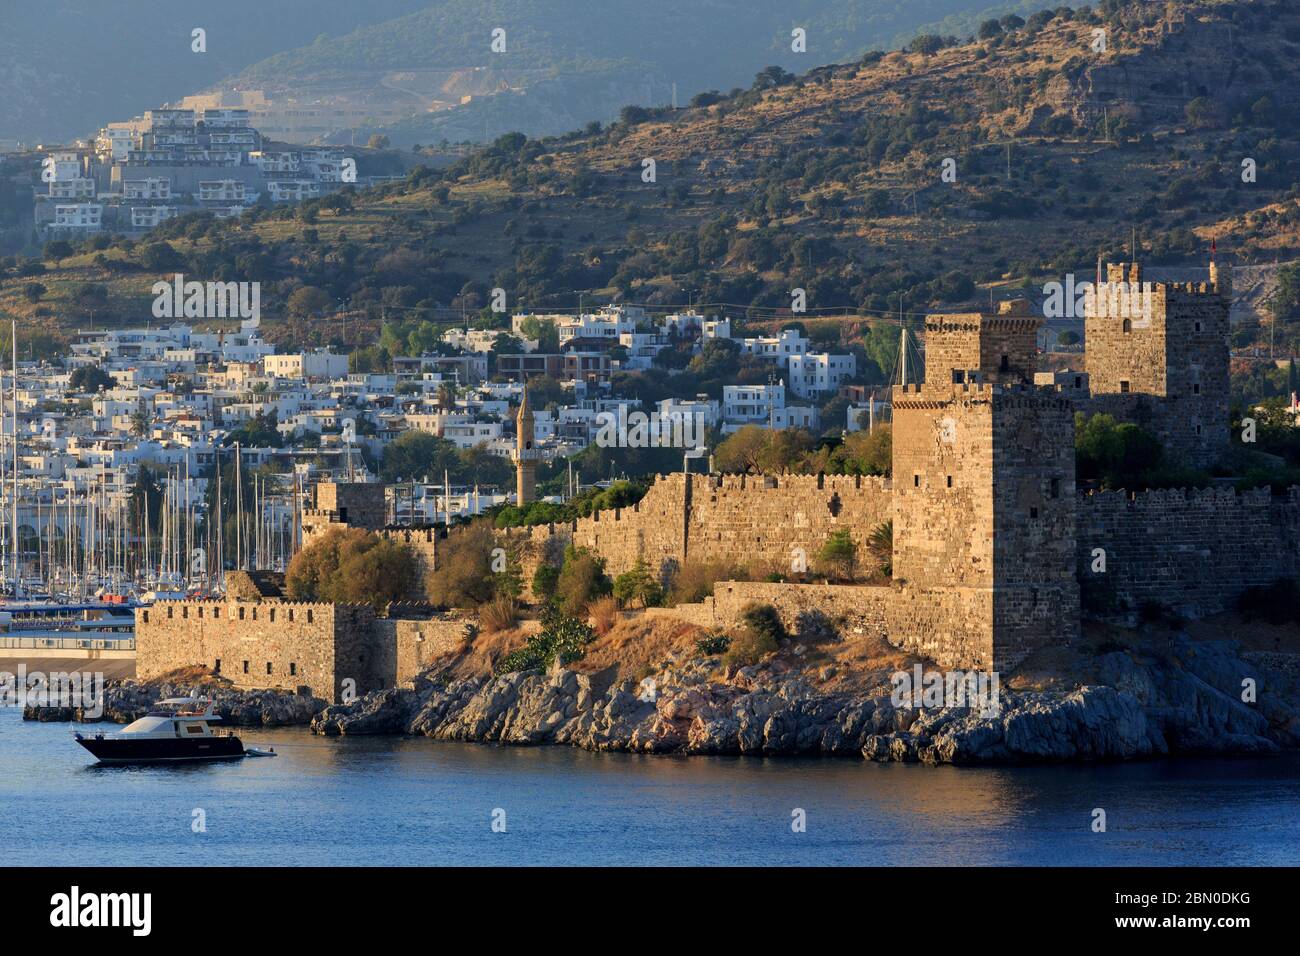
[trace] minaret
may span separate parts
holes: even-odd
[[[521,507],[535,500],[535,492],[537,451],[535,447],[535,431],[534,418],[525,385],[522,395],[521,403],[516,420],[516,443],[515,458],[517,474],[517,490],[516,505]]]

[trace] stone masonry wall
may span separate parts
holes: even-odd
[[[342,678],[335,649],[339,630],[355,625],[350,609],[327,604],[278,602],[164,601],[136,611],[137,675],[142,679],[154,678],[180,667],[199,665],[216,669],[237,687],[246,689],[273,688],[292,690],[306,685],[315,695],[331,701],[339,700]]]
[[[1273,496],[1267,488],[1239,493],[1232,489],[1213,488],[1196,491],[1102,492],[1081,496],[1078,501],[1077,564],[1085,610],[1092,615],[1132,620],[1144,604],[1155,604],[1196,618],[1231,608],[1246,587],[1268,584],[1282,577],[1294,577],[1300,569],[1300,488],[1291,488],[1286,496]],[[1104,550],[1105,572],[1094,572],[1094,548]]]
[[[788,571],[801,555],[814,567],[816,553],[835,530],[847,529],[857,544],[859,555],[865,555],[867,538],[875,527],[891,518],[889,482],[879,477],[839,476],[709,476],[661,475],[640,502],[632,507],[601,512],[569,525],[513,529],[502,536],[508,541],[523,542],[525,581],[543,559],[556,564],[568,542],[591,549],[605,558],[608,572],[614,576],[631,568],[641,558],[662,578],[687,561],[718,562],[735,566]]]

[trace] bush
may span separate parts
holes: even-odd
[[[611,593],[612,585],[604,571],[604,561],[589,551],[571,546],[566,549],[564,563],[557,580],[556,597],[565,613],[576,616],[582,614],[593,599]]]
[[[647,564],[642,560],[638,560],[632,569],[616,577],[613,583],[613,596],[624,603],[640,601],[643,607],[657,606],[663,603],[663,589],[650,573]]]
[[[525,646],[501,658],[496,664],[493,672],[497,675],[527,670],[547,670],[556,659],[565,664],[581,659],[585,652],[585,647],[595,639],[595,631],[584,622],[564,614],[553,606],[549,606],[542,615],[543,631],[529,638]]]
[[[730,648],[731,639],[728,635],[718,634],[699,639],[696,643],[696,649],[701,655],[708,656],[723,654]]]
[[[509,629],[516,623],[518,608],[513,598],[501,595],[482,605],[479,609],[479,619],[486,633],[493,633]]]
[[[832,533],[823,544],[817,555],[820,570],[829,577],[841,580],[852,580],[857,557],[857,548],[847,529],[841,529]]]
[[[772,605],[751,603],[744,608],[741,615],[741,620],[746,627],[766,640],[770,640],[775,645],[789,637],[777,611]]]
[[[777,642],[770,634],[751,627],[745,627],[736,639],[732,641],[724,655],[724,663],[729,665],[746,666],[756,664],[766,656],[777,651],[779,646]]]
[[[722,580],[737,580],[743,578],[738,568],[726,562],[714,562],[688,561],[677,568],[671,579],[666,604],[671,606],[681,604],[698,603],[713,595],[715,583]]]
[[[536,568],[531,584],[532,591],[535,597],[543,601],[549,600],[555,596],[559,577],[560,569],[548,564],[541,564]]]

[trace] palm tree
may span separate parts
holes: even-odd
[[[891,519],[876,526],[868,536],[867,545],[870,552],[879,561],[882,573],[887,577],[892,577],[893,523]]]

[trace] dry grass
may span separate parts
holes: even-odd
[[[593,601],[588,607],[588,620],[599,636],[603,637],[609,633],[619,621],[622,613],[618,600],[610,595]]]
[[[516,602],[511,598],[503,596],[498,596],[480,607],[478,611],[478,615],[483,633],[491,634],[503,631],[513,627],[518,617],[518,608]]]
[[[160,684],[164,683],[179,684],[211,684],[229,686],[231,682],[225,677],[215,674],[209,667],[202,665],[191,665],[177,668],[143,682],[149,684]]]

